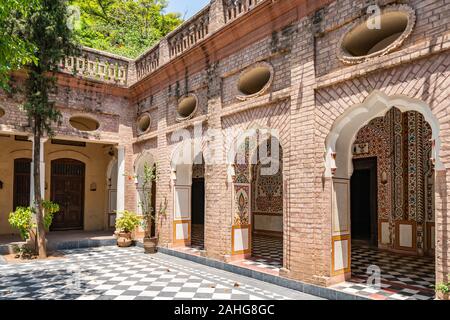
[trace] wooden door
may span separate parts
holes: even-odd
[[[52,161],[51,192],[51,200],[60,205],[60,212],[55,215],[51,228],[53,230],[76,230],[83,229],[84,203],[84,192],[85,170],[85,165],[81,162],[70,159],[60,159]]]
[[[30,185],[31,163],[31,159],[21,158],[14,160],[14,186],[13,201],[13,205],[14,211],[18,206],[25,207],[30,206]]]

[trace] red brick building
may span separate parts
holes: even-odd
[[[435,264],[429,274],[438,283],[449,282],[450,248],[449,178],[450,170],[450,106],[449,91],[450,3],[438,0],[376,1],[243,0],[237,1],[213,0],[210,4],[137,59],[131,60],[86,48],[81,57],[62,60],[55,100],[63,115],[63,124],[56,128],[56,136],[43,141],[45,178],[41,181],[46,198],[64,203],[64,212],[55,223],[56,230],[98,230],[112,228],[116,209],[138,211],[140,174],[144,163],[157,163],[159,175],[156,187],[155,208],[162,213],[158,227],[161,246],[171,248],[199,246],[204,256],[231,262],[265,254],[280,263],[278,275],[324,286],[334,285],[352,277],[352,250],[380,250],[390,258],[413,256]],[[32,144],[26,140],[30,130],[26,114],[18,108],[23,101],[20,91],[14,95],[0,94],[0,234],[12,233],[6,218],[15,206],[29,203]],[[275,155],[274,146],[280,153],[270,161],[279,169],[269,176],[262,173],[267,166],[257,154],[263,148]],[[13,77],[19,89],[25,74],[17,73]],[[245,135],[249,132],[260,134],[255,144]],[[211,153],[220,154],[223,161],[211,162]],[[244,151],[243,161],[238,161],[240,151]]]

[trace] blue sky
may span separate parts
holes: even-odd
[[[178,12],[182,14],[180,15],[186,19],[187,19],[191,17],[196,13],[199,11],[209,3],[209,0],[168,0],[169,4],[167,10],[166,8],[166,12]]]

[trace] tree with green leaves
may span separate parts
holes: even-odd
[[[43,208],[43,201],[41,194],[40,178],[42,173],[40,171],[40,153],[41,145],[40,140],[44,135],[53,135],[52,124],[60,122],[61,113],[55,108],[55,102],[53,98],[56,93],[56,79],[55,74],[58,70],[59,61],[66,56],[76,55],[80,52],[74,41],[73,33],[68,24],[69,11],[65,0],[40,0],[34,4],[32,13],[24,17],[24,25],[19,35],[25,42],[33,46],[36,62],[27,66],[28,76],[26,80],[25,91],[26,100],[24,107],[30,120],[34,139],[33,169],[34,185],[34,210],[36,218],[37,234],[39,253],[40,258],[46,258],[45,231]]]
[[[34,45],[21,37],[21,32],[24,27],[24,21],[29,17],[38,0],[2,0],[0,3],[0,88],[5,89],[10,89],[8,84],[10,73],[26,65],[32,64],[36,62],[36,58],[34,55]]]
[[[181,24],[182,20],[179,14],[171,13],[163,13],[167,5],[167,0],[72,0],[71,4],[80,9],[80,20],[75,29],[75,33],[79,42],[85,46],[133,58],[137,57],[154,44],[160,39]]]

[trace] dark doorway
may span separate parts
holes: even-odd
[[[60,159],[52,161],[51,165],[52,169],[51,174],[51,200],[60,205],[60,212],[55,215],[52,225],[51,230],[78,230],[83,229],[84,197],[85,165],[81,162],[70,159]]]
[[[365,159],[357,159],[353,160],[354,171],[351,180],[351,230],[352,240],[361,240],[377,247],[378,241],[378,237],[377,233],[378,228],[377,217],[377,158],[367,158]]]
[[[31,159],[21,158],[14,160],[14,183],[13,204],[13,208],[15,211],[17,207],[26,207],[30,206],[30,186],[31,164]]]
[[[192,224],[200,225],[204,225],[204,209],[205,211],[204,205],[205,191],[204,182],[204,178],[193,178],[192,181],[192,200],[191,204],[192,220]]]
[[[192,246],[204,248],[204,230],[205,216],[204,218],[205,210],[205,182],[204,178],[193,178],[192,181],[191,211],[192,216],[191,217],[192,226],[191,233],[191,242]]]

